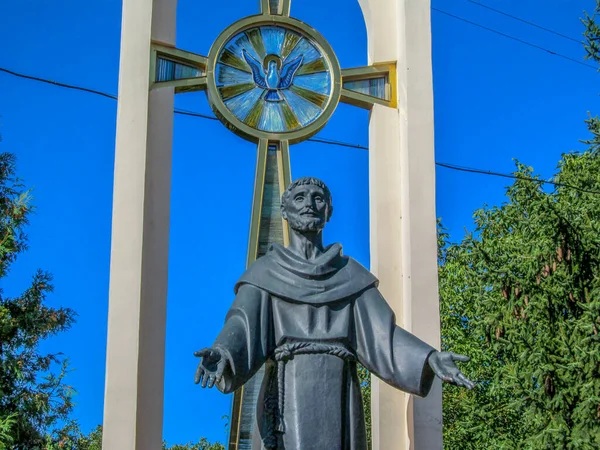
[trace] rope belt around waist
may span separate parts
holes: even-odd
[[[349,350],[340,344],[332,343],[306,342],[285,343],[274,350],[274,359],[277,363],[276,369],[277,373],[277,377],[272,377],[269,387],[268,393],[265,397],[265,410],[271,417],[269,421],[269,429],[264,440],[265,448],[271,449],[277,448],[277,438],[275,433],[285,434],[284,414],[285,388],[285,367],[286,363],[297,355],[318,354],[330,355],[335,356],[345,361],[356,362],[356,356]],[[273,392],[276,384],[277,392]]]

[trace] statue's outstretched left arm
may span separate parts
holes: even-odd
[[[473,389],[475,387],[475,383],[468,379],[458,368],[455,361],[466,362],[470,359],[466,356],[450,352],[440,352],[436,351],[431,353],[428,359],[428,364],[433,371],[442,381],[446,382],[469,389]]]
[[[359,361],[374,374],[387,383],[403,391],[420,396],[427,396],[436,375],[444,381],[471,388],[474,384],[464,376],[457,367],[454,361],[463,361],[466,357],[445,352],[440,352],[407,331],[397,326],[394,313],[377,288],[373,287],[364,292],[356,299],[354,309],[356,333],[356,348]]]

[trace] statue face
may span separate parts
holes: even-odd
[[[291,191],[283,210],[283,215],[292,229],[300,232],[317,231],[323,229],[330,216],[329,209],[323,189],[316,185],[309,184],[297,186]]]

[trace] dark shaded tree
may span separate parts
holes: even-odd
[[[586,12],[582,21],[585,27],[584,36],[585,39],[584,46],[587,53],[586,58],[600,64],[600,27],[597,21],[600,16],[600,0],[596,0],[596,6],[594,12],[590,14]]]
[[[73,322],[74,312],[65,308],[53,308],[47,305],[47,295],[53,290],[51,274],[40,270],[33,275],[30,285],[17,297],[8,297],[0,288],[0,430],[0,439],[4,440],[3,445],[16,450],[50,449],[54,444],[66,443],[76,426],[68,419],[73,406],[71,387],[63,383],[67,370],[67,361],[59,354],[45,354],[40,351],[39,344],[45,338],[67,330]],[[27,248],[25,229],[32,211],[30,192],[16,176],[15,157],[9,153],[0,153],[0,279],[7,277],[13,263]]]
[[[89,435],[80,437],[73,449],[76,450],[102,450],[102,426],[98,425],[95,429],[91,431]],[[225,447],[219,443],[211,443],[205,438],[200,438],[199,442],[193,443],[168,445],[166,442],[163,442],[162,449],[165,450],[225,450]]]

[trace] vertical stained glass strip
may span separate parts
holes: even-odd
[[[344,82],[343,85],[344,88],[352,91],[357,92],[374,97],[385,100],[390,100],[388,95],[386,91],[386,80],[385,76],[380,78],[368,79],[364,80],[348,81]]]
[[[239,443],[237,448],[240,450],[251,450],[252,446],[252,437],[254,430],[257,402],[264,375],[265,369],[264,366],[244,385],[241,406],[241,415],[239,429]]]
[[[200,77],[204,75],[204,72],[198,68],[184,64],[165,58],[159,56],[157,59],[156,70],[156,82],[161,82]]]
[[[258,232],[258,246],[257,257],[264,256],[271,244],[275,243],[284,244],[283,224],[280,207],[281,192],[279,182],[279,168],[277,160],[277,152],[281,151],[277,146],[269,146],[267,154],[266,167],[260,216],[260,226]],[[241,406],[241,414],[239,428],[239,438],[237,450],[251,450],[255,423],[257,403],[265,371],[265,365],[244,385]]]
[[[263,256],[267,251],[270,245],[275,242],[283,244],[283,223],[281,215],[280,203],[281,199],[278,170],[277,157],[278,148],[275,146],[269,146],[267,158],[261,217],[258,251],[258,257]]]
[[[270,12],[274,15],[279,14],[279,6],[280,0],[269,0]]]

